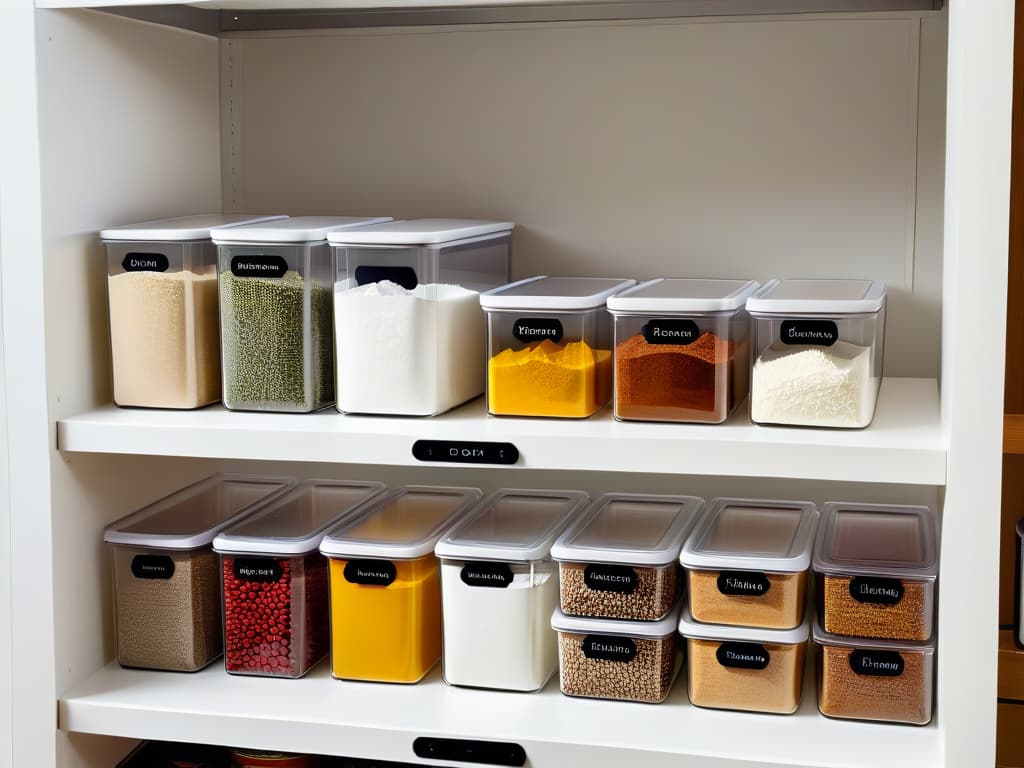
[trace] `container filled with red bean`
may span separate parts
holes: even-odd
[[[328,653],[329,639],[327,561],[318,551],[325,531],[363,509],[364,505],[385,489],[381,483],[310,480],[263,504],[241,523],[222,532],[214,541],[214,550],[219,553],[223,601],[225,668],[231,674],[300,678]]]

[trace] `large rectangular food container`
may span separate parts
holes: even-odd
[[[655,279],[608,298],[607,305],[614,318],[615,337],[614,414],[620,420],[722,423],[748,395],[750,368],[750,319],[745,308],[746,299],[760,287],[755,281],[708,279]]]
[[[884,282],[865,280],[828,280],[789,279],[771,281],[747,300],[747,308],[754,321],[755,353],[751,387],[751,418],[755,423],[840,428],[865,428],[873,419],[883,368],[886,292]]]
[[[713,500],[704,516],[684,545],[680,559],[687,572],[689,611],[697,622],[786,630],[798,627],[804,619],[807,585],[818,515],[814,503],[723,498]]]
[[[634,280],[540,276],[520,281],[483,293],[479,300],[487,314],[487,393],[488,411],[495,415],[585,418],[603,408],[611,398],[613,381],[612,360],[612,321],[605,304],[609,297],[636,284]]]
[[[221,394],[220,336],[218,327],[216,249],[210,239],[210,230],[286,217],[237,214],[207,214],[152,221],[104,229],[100,234],[106,248],[108,301],[114,403],[119,406],[194,409],[219,401]]]
[[[933,633],[936,583],[938,572],[938,516],[934,509],[927,507],[832,503],[825,504],[815,547],[813,567],[816,575],[819,611],[824,631],[834,634],[856,637],[919,641],[928,640]]]
[[[334,301],[337,372],[337,407],[341,412],[425,416],[441,413],[483,394],[485,388],[484,317],[479,305],[479,292],[507,283],[513,223],[466,220],[423,219],[392,222],[329,233],[336,264]]]
[[[678,557],[684,541],[699,517],[704,502],[697,497],[609,493],[595,500],[584,514],[558,538],[552,548],[552,556],[559,564],[560,606],[565,615],[646,621],[659,620],[670,611],[680,593]]]
[[[284,492],[294,484],[290,478],[214,475],[153,503],[105,528],[104,541],[111,545],[114,572],[117,654],[120,666],[175,671],[197,671],[222,654],[222,616],[217,557],[210,546],[217,533],[250,514],[255,503]]]
[[[809,619],[793,628],[784,630],[705,624],[695,621],[688,609],[684,609],[679,625],[679,632],[685,638],[689,697],[692,704],[702,707],[779,714],[791,714],[797,710],[802,692],[806,654],[810,630]]]
[[[521,691],[541,689],[557,666],[556,638],[549,621],[558,600],[558,575],[550,556],[551,544],[589,500],[587,494],[577,491],[498,490],[479,503],[467,519],[445,536],[434,549],[441,563],[444,637],[443,672],[447,684]]]
[[[320,552],[329,558],[329,585],[331,613],[331,666],[333,677],[340,679],[403,683],[418,683],[440,658],[442,647],[441,593],[438,561],[433,551],[439,539],[470,510],[482,495],[479,489],[423,486],[398,487],[376,498],[354,517],[330,530],[321,543]]]
[[[245,519],[222,532],[214,539],[213,548],[220,556],[224,620],[225,669],[232,674],[300,678],[327,654],[329,643],[329,609],[326,560],[318,550],[326,530],[359,511],[362,506],[385,489],[383,483],[306,480],[283,495],[258,504]]]
[[[333,260],[327,238],[329,231],[362,226],[390,219],[382,218],[307,216],[211,231],[217,246],[224,404],[228,409],[287,412],[311,412],[335,402],[332,286],[334,278]]]

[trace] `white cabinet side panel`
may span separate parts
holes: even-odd
[[[11,559],[10,474],[10,446],[7,415],[6,377],[8,362],[6,358],[3,334],[0,332],[0,564],[0,647],[0,768],[11,768],[13,759],[12,708],[12,645]],[[3,321],[3,238],[0,234],[0,326]],[[0,204],[0,233],[3,229],[2,208]]]

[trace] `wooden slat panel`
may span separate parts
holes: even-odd
[[[1002,702],[998,705],[997,714],[997,751],[996,764],[997,768],[1024,768],[1024,705]]]
[[[1020,44],[1024,39],[1024,0],[1016,0],[1015,34],[1014,73],[1013,138],[1011,154],[1011,189],[1007,323],[1007,338],[1005,412],[1015,414],[1024,413],[1024,135],[1024,45]]]

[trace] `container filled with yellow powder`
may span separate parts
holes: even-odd
[[[488,411],[493,415],[586,418],[602,408],[611,400],[613,378],[612,353],[612,319],[605,309],[608,298],[635,285],[635,280],[540,276],[513,283],[481,294],[480,302],[487,315],[487,352],[488,360],[487,393]]]
[[[482,495],[478,489],[422,486],[407,486],[391,490],[371,502],[365,510],[326,533],[319,550],[329,558],[329,575],[332,675],[339,679],[416,684],[439,661],[442,649],[441,591],[439,566],[433,550],[441,537],[464,517]]]

